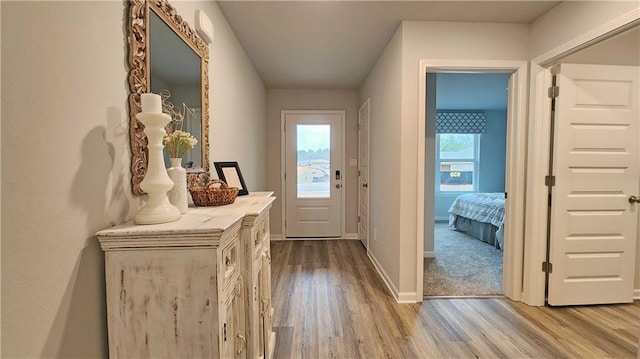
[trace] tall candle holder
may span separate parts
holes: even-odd
[[[161,112],[160,100],[160,96],[152,94],[142,94],[142,111],[136,115],[137,119],[145,126],[144,132],[148,139],[148,164],[145,176],[140,184],[140,188],[148,194],[148,199],[145,205],[139,210],[134,219],[135,224],[153,224],[164,223],[174,221],[180,219],[180,211],[173,205],[169,201],[167,193],[174,185],[167,173],[164,164],[162,139],[166,135],[165,126],[171,121],[171,116]]]

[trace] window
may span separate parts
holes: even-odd
[[[330,198],[330,182],[329,178],[330,172],[331,125],[327,124],[297,124],[297,188],[298,198]]]
[[[476,192],[478,187],[479,134],[463,134],[444,133],[436,135],[436,191],[441,192]]]

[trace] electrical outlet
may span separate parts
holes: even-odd
[[[377,234],[377,229],[374,228],[373,231],[373,241],[376,242],[378,241]]]

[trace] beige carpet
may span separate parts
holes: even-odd
[[[476,295],[497,295],[502,293],[502,252],[490,245],[463,233],[455,231],[445,223],[435,223],[435,248],[436,258],[424,258],[424,296],[453,296]]]

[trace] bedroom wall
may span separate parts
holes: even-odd
[[[487,119],[487,132],[480,136],[479,188],[478,192],[504,192],[505,186],[506,142],[507,111],[486,111]],[[447,221],[449,217],[448,210],[459,193],[436,193],[434,205],[435,217],[435,221]]]
[[[277,198],[270,213],[270,220],[271,232],[276,238],[282,234],[281,155],[281,110],[346,110],[345,127],[345,143],[344,156],[346,173],[344,185],[345,205],[345,225],[347,234],[357,235],[358,187],[357,166],[349,166],[349,159],[358,159],[357,134],[359,98],[357,90],[349,89],[269,89],[267,93],[267,107],[266,111],[267,123],[267,184],[268,189],[274,191]]]
[[[479,187],[478,192],[504,192],[505,184],[506,143],[507,91],[509,75],[504,74],[436,73],[437,93],[436,102],[438,110],[484,110],[487,115],[487,133],[482,134],[480,140]],[[434,217],[436,221],[448,221],[448,210],[459,193],[440,193],[436,192],[434,204]]]
[[[480,148],[480,155],[479,192],[505,192],[505,186],[506,143],[507,115],[506,110],[501,111],[487,111],[487,133],[481,135]]]
[[[10,358],[108,358],[103,254],[95,237],[95,232],[131,218],[141,205],[141,198],[131,196],[129,170],[127,79],[125,24],[126,14],[123,1],[59,2],[2,2],[1,7],[2,139],[1,269],[2,281],[2,346],[0,356]],[[211,64],[212,150],[220,152],[218,143],[224,139],[226,153],[237,151],[243,158],[251,156],[251,162],[266,163],[265,150],[258,146],[249,155],[245,139],[260,141],[259,130],[263,128],[265,88],[214,1],[180,2],[175,3],[191,24],[195,7],[203,9],[213,21],[216,31]],[[229,115],[236,112],[249,118],[227,125],[223,134],[217,129]],[[255,186],[266,182],[265,172],[247,165],[243,169],[263,177],[251,180]]]

